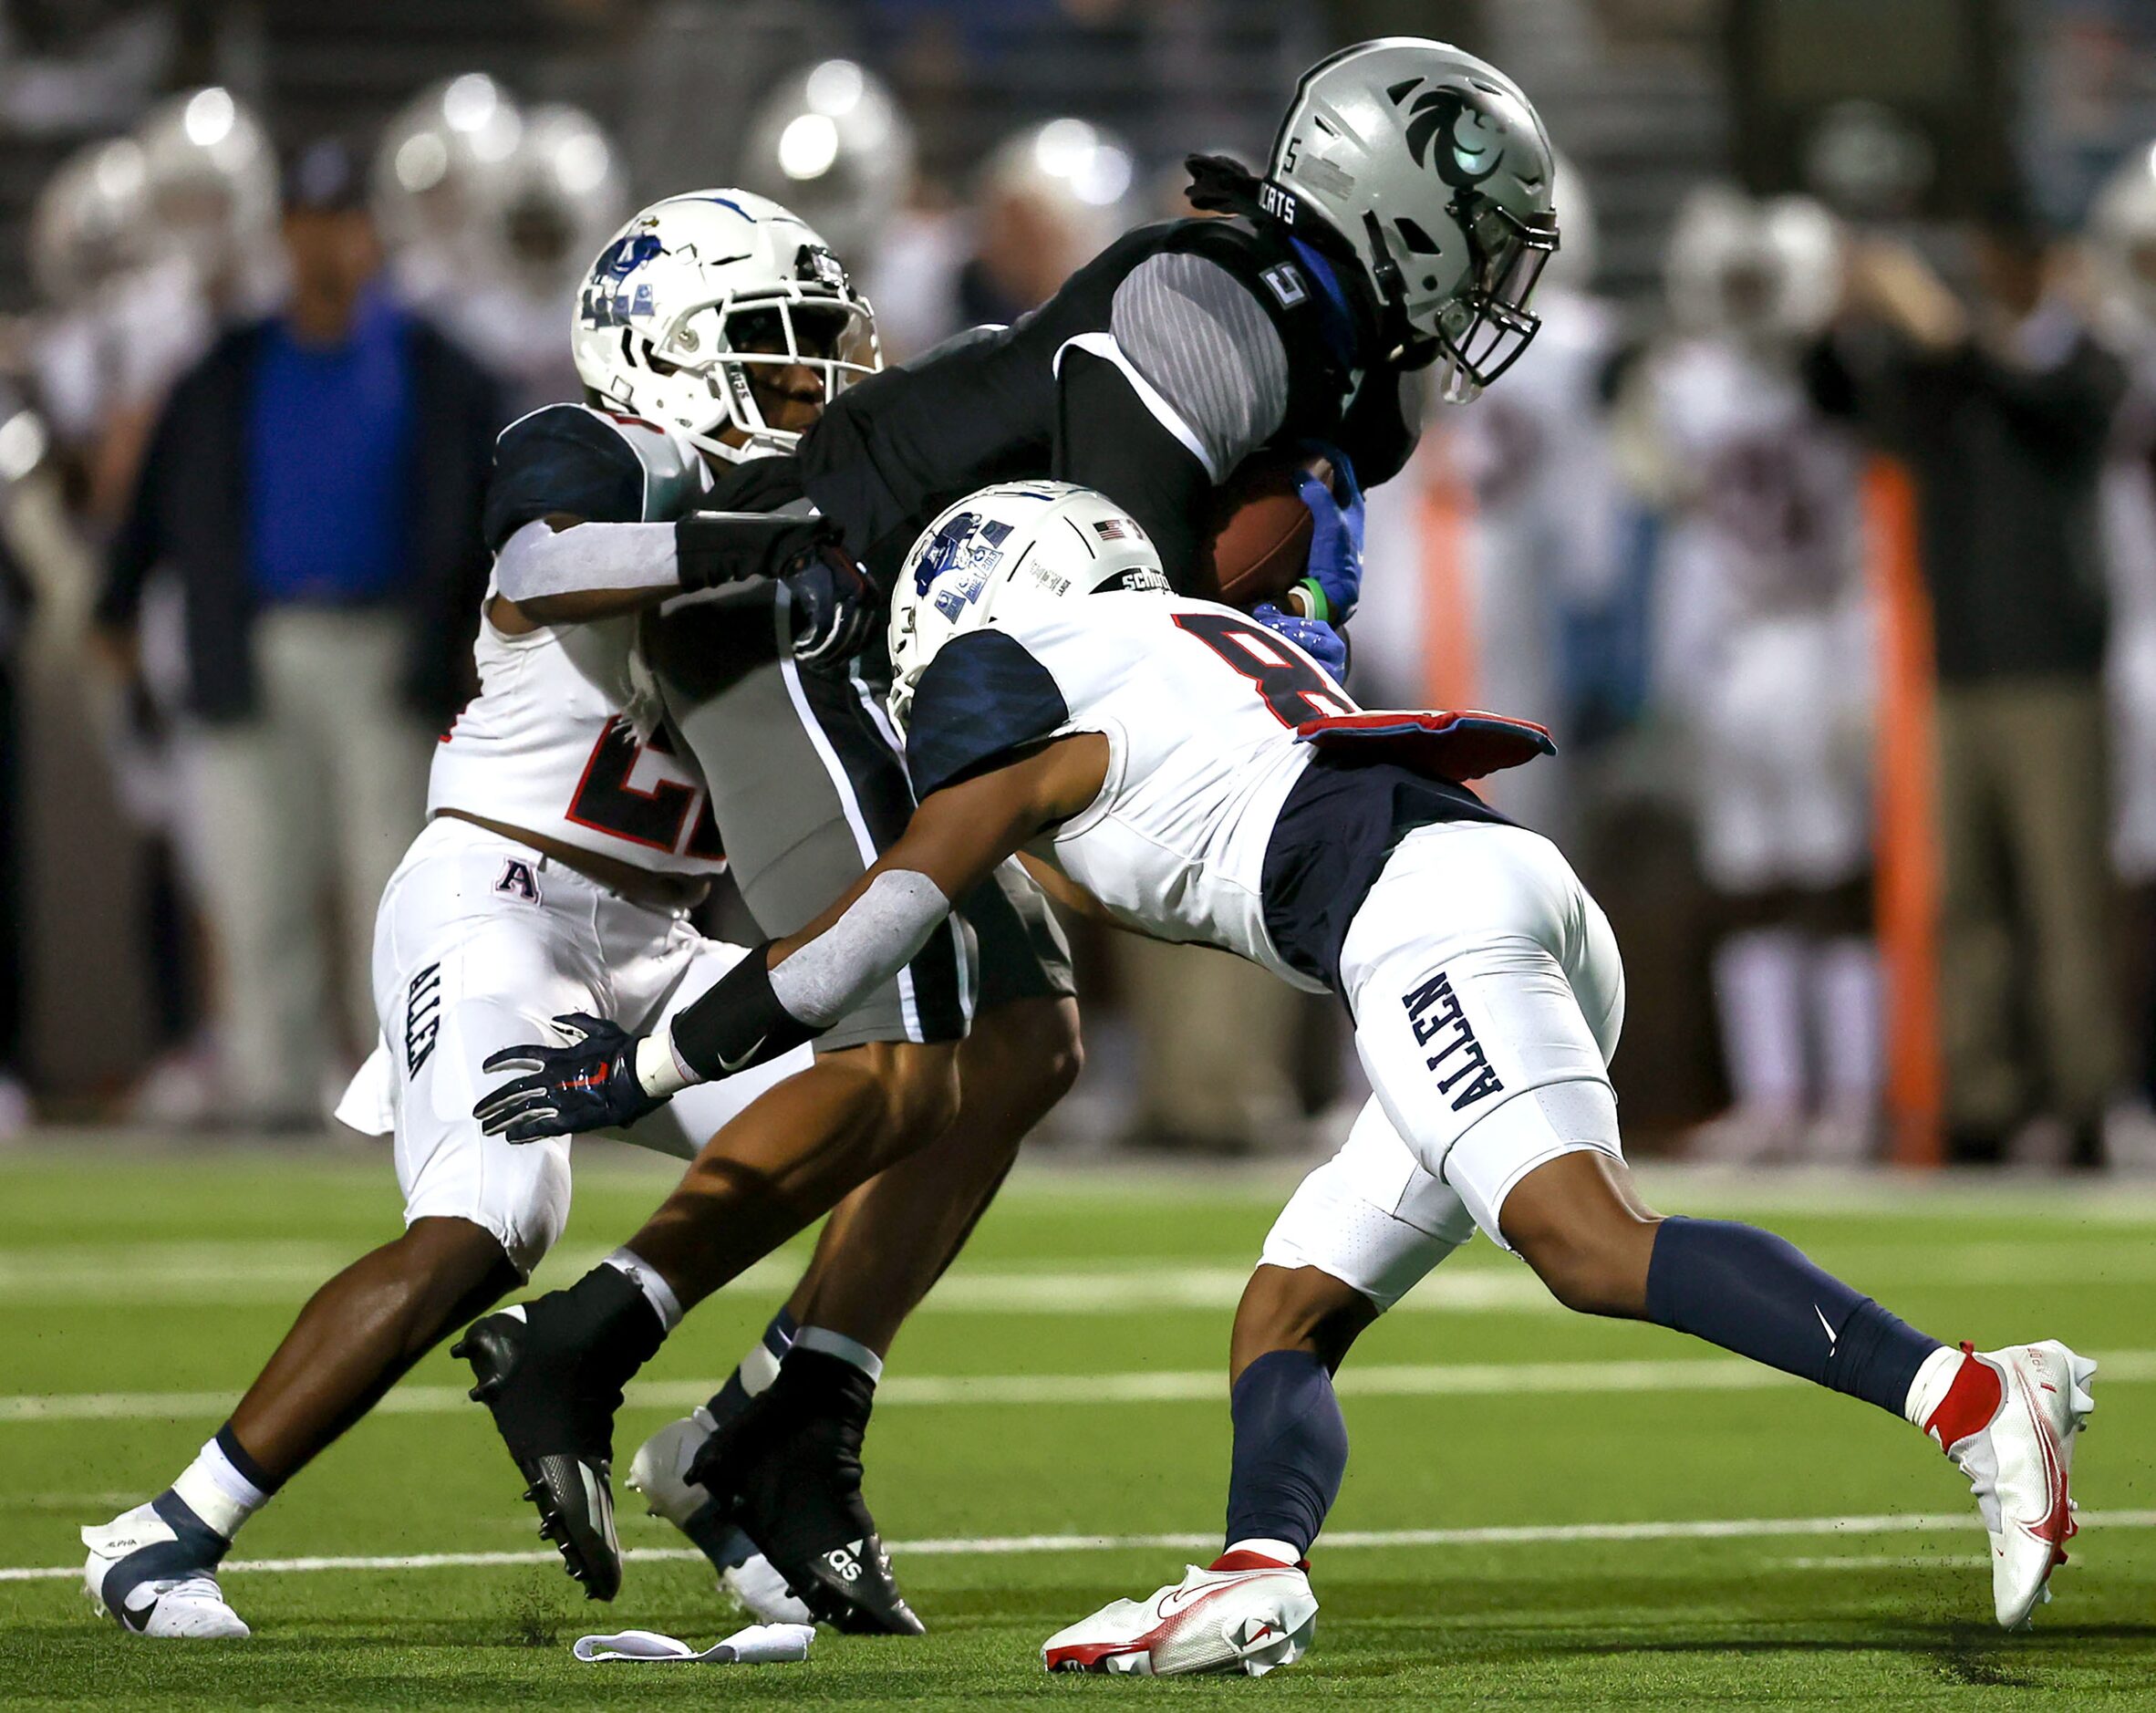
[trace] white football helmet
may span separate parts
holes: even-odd
[[[1839,228],[1825,207],[1811,198],[1788,195],[1759,202],[1731,185],[1707,184],[1693,192],[1681,205],[1669,244],[1665,280],[1673,317],[1686,330],[1765,339],[1804,337],[1821,328],[1832,314],[1840,291]]]
[[[841,255],[859,264],[871,255],[889,220],[905,204],[912,185],[915,146],[913,130],[886,84],[851,59],[827,59],[783,78],[772,88],[751,119],[741,152],[739,173],[744,186],[781,200],[814,226]]]
[[[465,257],[493,233],[524,125],[523,115],[504,89],[485,73],[470,72],[426,87],[391,118],[382,134],[372,166],[372,205],[382,237],[390,249],[429,248]]]
[[[1113,591],[1172,592],[1156,549],[1137,522],[1103,494],[1070,483],[1043,481],[1007,483],[981,489],[943,511],[917,540],[904,563],[892,600],[888,638],[894,678],[888,703],[894,723],[904,732],[915,689],[933,658],[953,638],[994,623],[1019,605]]]
[[[2156,142],[2135,149],[2099,192],[2091,211],[2092,257],[2099,282],[2109,301],[2132,317],[2142,333],[2156,327]]]
[[[534,293],[566,295],[578,285],[584,263],[619,224],[630,204],[618,153],[599,124],[584,110],[566,104],[545,104],[525,111],[516,148],[506,165],[498,202],[490,212],[500,226],[495,246],[513,277]]]
[[[150,109],[133,133],[142,153],[152,252],[183,255],[206,278],[244,260],[250,249],[265,242],[277,221],[280,202],[275,156],[265,130],[254,115],[222,88],[211,87],[175,96]]]
[[[790,211],[752,192],[727,188],[684,193],[654,203],[629,220],[588,269],[574,311],[571,348],[584,384],[608,404],[682,432],[697,446],[731,462],[789,449],[799,437],[767,426],[749,382],[751,365],[804,367],[821,374],[826,400],[882,366],[872,309],[818,234]],[[739,431],[743,443],[731,446],[720,436],[728,428]]]
[[[56,306],[68,306],[140,259],[146,249],[147,175],[143,150],[132,138],[119,137],[85,145],[66,158],[39,192],[31,217],[28,242],[31,274],[43,297]]]

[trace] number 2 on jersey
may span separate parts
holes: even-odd
[[[1353,713],[1357,706],[1330,678],[1280,637],[1255,623],[1224,614],[1208,612],[1176,614],[1175,624],[1212,650],[1226,665],[1253,683],[1270,712],[1290,729],[1313,719]]]
[[[653,848],[714,861],[723,855],[709,803],[696,786],[660,777],[647,790],[631,782],[637,766],[647,750],[671,758],[674,751],[663,729],[641,742],[627,721],[616,718],[597,741],[566,815],[573,822]],[[699,815],[687,851],[679,851],[683,826],[692,808]]]

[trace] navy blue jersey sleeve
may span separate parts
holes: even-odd
[[[496,442],[494,468],[485,498],[483,525],[488,550],[496,553],[523,525],[552,514],[565,514],[585,522],[643,522],[646,487],[645,468],[620,433],[609,422],[581,407],[565,404],[548,407],[525,417],[505,429]]]
[[[1070,717],[1067,703],[1052,675],[1021,644],[1005,632],[990,629],[957,637],[937,653],[916,689],[907,722],[907,760],[917,800],[1013,758],[1024,748],[1055,733]]]

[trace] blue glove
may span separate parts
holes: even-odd
[[[1314,525],[1303,589],[1307,597],[1313,590],[1322,599],[1312,603],[1316,617],[1335,623],[1344,621],[1352,613],[1359,598],[1363,577],[1364,502],[1348,456],[1336,449],[1311,441],[1303,450],[1322,454],[1333,466],[1332,486],[1307,470],[1298,477],[1298,493],[1311,513]]]
[[[793,630],[792,647],[796,660],[811,670],[837,671],[865,647],[883,617],[879,592],[860,566],[836,545],[828,543],[817,545],[788,569],[782,578],[790,592]]]
[[[1250,615],[1261,624],[1288,638],[1311,656],[1336,683],[1344,683],[1349,651],[1344,637],[1330,624],[1287,612],[1269,601],[1253,607]]]
[[[487,1135],[504,1134],[513,1144],[632,1124],[665,1102],[644,1092],[636,1074],[637,1038],[610,1022],[583,1012],[557,1016],[554,1022],[576,1038],[568,1046],[526,1043],[495,1053],[483,1061],[483,1071],[523,1070],[531,1073],[502,1085],[475,1104],[473,1114]]]

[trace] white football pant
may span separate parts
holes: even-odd
[[[527,1275],[561,1235],[570,1205],[569,1138],[519,1144],[482,1133],[471,1110],[483,1092],[512,1073],[482,1071],[489,1055],[521,1043],[565,1041],[551,1020],[575,1011],[612,1019],[632,1032],[648,1032],[707,991],[747,950],[699,935],[682,912],[638,906],[515,840],[448,816],[428,824],[389,883],[378,914],[372,969],[381,1041],[340,1102],[337,1117],[363,1134],[392,1134],[407,1223],[427,1216],[463,1219],[489,1231]],[[686,1158],[763,1091],[812,1062],[805,1046],[746,1074],[688,1090],[617,1137]]]

